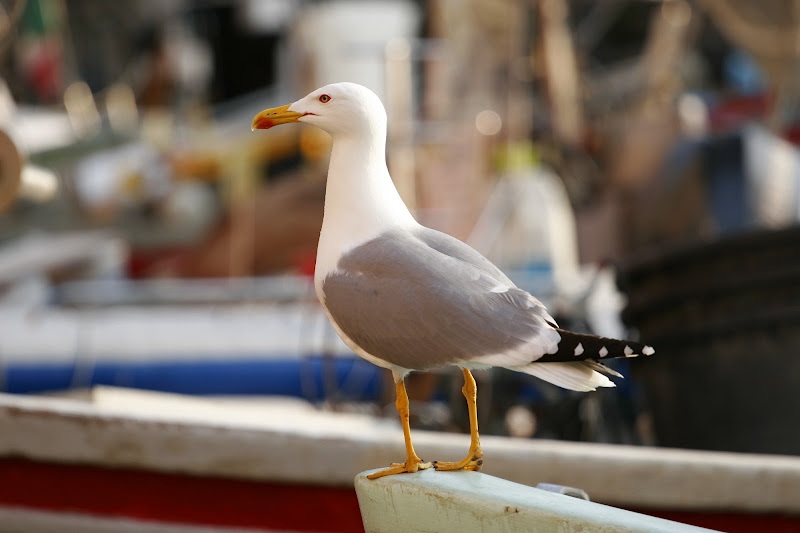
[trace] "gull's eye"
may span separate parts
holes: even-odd
[[[328,103],[331,99],[330,95],[324,94],[319,97],[319,101],[322,103]]]

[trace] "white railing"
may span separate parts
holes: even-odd
[[[675,522],[591,502],[584,499],[515,483],[478,472],[437,472],[429,469],[415,473],[391,476],[370,480],[366,477],[372,470],[359,474],[354,480],[366,533],[419,532],[456,533],[488,532],[585,533],[601,532],[630,533],[695,533],[712,531],[706,529]]]

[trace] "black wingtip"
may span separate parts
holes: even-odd
[[[555,328],[561,336],[557,352],[553,354],[547,354],[536,362],[559,362],[580,361],[589,359],[598,360],[617,358],[634,358],[640,356],[650,356],[656,352],[651,346],[633,341],[613,339],[587,334],[576,333],[566,330]]]

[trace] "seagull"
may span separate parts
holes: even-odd
[[[333,83],[316,90],[294,103],[261,111],[252,120],[252,131],[295,122],[309,123],[328,132],[333,139],[314,280],[316,293],[332,325],[347,346],[363,358],[392,372],[396,390],[396,405],[404,432],[406,460],[367,476],[371,479],[399,473],[411,473],[433,466],[437,471],[480,470],[484,460],[480,444],[476,404],[477,388],[471,370],[501,367],[529,374],[568,390],[587,391],[615,385],[605,374],[623,377],[600,362],[604,359],[654,354],[653,348],[636,342],[617,340],[562,330],[537,298],[516,286],[501,270],[470,246],[447,234],[419,225],[403,202],[388,171],[385,157],[387,118],[383,103],[370,89],[354,83]],[[470,425],[470,448],[464,459],[454,462],[423,462],[415,452],[410,436],[409,403],[403,379],[412,371],[423,371],[454,365],[462,370]]]

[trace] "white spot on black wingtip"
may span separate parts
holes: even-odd
[[[647,356],[653,355],[655,352],[655,350],[650,346],[646,346],[642,349],[642,353]]]
[[[599,351],[599,354],[601,358],[607,356],[609,352],[608,351],[604,345]]]
[[[581,342],[575,347],[574,351],[574,355],[576,356],[579,356],[584,353],[584,349]]]
[[[629,356],[634,355],[634,352],[632,348],[629,347],[631,346],[626,345],[623,351],[623,352],[625,356]]]

